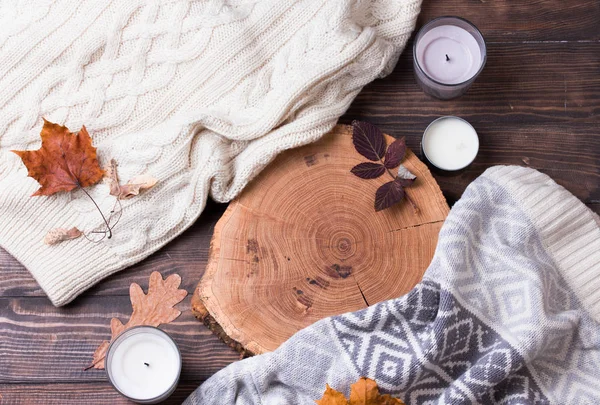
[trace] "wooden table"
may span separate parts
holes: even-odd
[[[453,14],[469,19],[482,30],[488,45],[488,63],[482,74],[466,96],[454,101],[436,101],[425,96],[416,85],[412,69],[412,41],[408,46],[393,74],[366,87],[340,122],[347,123],[354,119],[370,120],[392,136],[406,136],[408,146],[418,151],[420,137],[427,124],[440,115],[457,115],[467,118],[480,133],[481,151],[476,161],[466,172],[454,177],[436,177],[450,204],[457,200],[467,185],[488,167],[497,164],[527,165],[548,174],[578,197],[596,212],[600,212],[600,22],[600,3],[596,0],[491,1],[487,0],[426,0],[418,26],[438,15]],[[166,275],[176,272],[183,277],[183,287],[192,293],[205,268],[212,228],[226,206],[209,203],[201,218],[183,235],[143,262],[104,281],[64,308],[54,309],[29,273],[15,260],[0,248],[0,403],[118,404],[126,403],[110,386],[102,370],[83,371],[97,345],[109,336],[109,319],[114,316],[126,320],[131,311],[128,295],[129,284],[134,281],[146,287],[152,269]],[[168,403],[179,403],[206,378],[237,359],[238,355],[223,344],[190,314],[188,297],[181,306],[184,314],[165,329],[174,336],[182,350],[184,365],[181,384]]]

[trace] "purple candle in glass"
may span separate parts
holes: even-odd
[[[486,46],[482,35],[478,29],[468,21],[458,17],[439,17],[429,22],[421,28],[416,37],[413,48],[413,60],[416,80],[425,93],[443,100],[455,98],[465,93],[484,67],[486,60]]]

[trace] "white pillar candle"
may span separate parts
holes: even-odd
[[[167,398],[174,390],[177,384],[181,369],[181,356],[176,344],[169,335],[157,328],[145,326],[141,326],[127,330],[117,337],[109,347],[106,357],[105,367],[110,380],[114,387],[126,397],[136,402],[143,403],[157,403]]]
[[[422,140],[421,146],[426,159],[435,166],[443,170],[450,171],[460,170],[468,166],[475,158],[479,149],[479,141],[478,136],[474,128],[466,121],[460,118],[452,116],[445,116],[437,119],[430,124],[425,131]]]
[[[437,81],[446,84],[456,84],[464,82],[472,78],[478,71],[481,66],[482,59],[480,47],[473,35],[463,28],[453,25],[442,25],[432,29],[422,36],[417,46],[417,58],[420,65],[427,75]]]
[[[415,40],[413,50],[413,61],[417,82],[426,93],[441,99],[451,99],[464,94],[482,70],[486,60],[486,46],[483,37],[477,28],[468,21],[458,17],[439,17],[426,24],[418,33]]]

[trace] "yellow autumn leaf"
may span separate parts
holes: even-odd
[[[357,382],[351,385],[350,399],[348,401],[343,394],[333,389],[326,383],[326,389],[321,399],[315,401],[317,405],[406,405],[399,399],[395,398],[388,394],[380,395],[377,383],[373,380],[362,376]]]

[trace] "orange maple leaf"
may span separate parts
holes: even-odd
[[[135,326],[145,325],[158,327],[160,324],[169,323],[178,317],[182,312],[173,307],[183,300],[187,295],[187,291],[183,289],[179,289],[181,282],[181,277],[176,274],[171,275],[164,280],[159,272],[156,271],[151,274],[149,282],[148,294],[144,294],[142,288],[136,283],[130,284],[130,298],[133,310],[132,314],[128,322],[124,325],[118,318],[111,318],[111,341],[124,331]],[[108,341],[103,341],[94,353],[92,363],[88,368],[104,369],[104,364],[105,358],[110,342]]]
[[[40,134],[42,141],[42,145],[40,149],[33,151],[14,151],[22,160],[28,170],[28,175],[38,181],[41,186],[32,196],[44,195],[48,196],[61,191],[67,192],[79,187],[86,187],[96,184],[103,178],[104,172],[100,167],[97,159],[96,148],[92,146],[92,141],[84,125],[76,135],[72,133],[64,126],[50,122],[44,119],[44,124]]]
[[[351,385],[351,391],[349,400],[340,392],[333,389],[326,383],[326,389],[321,399],[315,401],[317,405],[404,405],[404,403],[399,399],[391,397],[389,394],[381,395],[376,382],[370,378],[361,377],[357,382]]]

